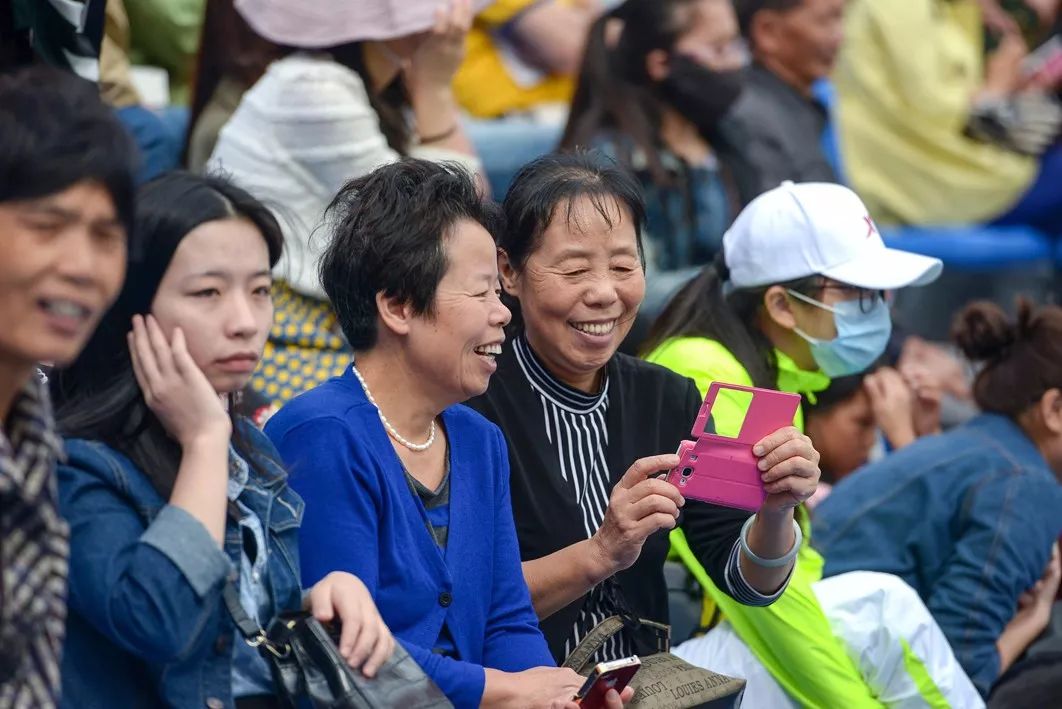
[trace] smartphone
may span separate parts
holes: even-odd
[[[605,706],[605,696],[610,688],[620,692],[626,687],[641,666],[641,661],[636,655],[628,658],[610,662],[599,663],[594,668],[579,691],[573,699],[578,702],[581,709],[600,709]]]
[[[680,463],[666,475],[666,480],[676,486],[686,498],[749,511],[758,511],[767,495],[757,464],[759,459],[752,452],[753,445],[769,434],[792,424],[800,403],[800,395],[790,393],[718,382],[711,383],[690,435],[696,439],[681,442],[678,451]],[[745,409],[745,415],[738,428],[727,435],[706,432],[711,412],[717,401],[724,397]]]
[[[1022,72],[1025,79],[1037,79],[1048,85],[1056,85],[1062,78],[1062,36],[1056,34],[1030,53],[1022,62]]]

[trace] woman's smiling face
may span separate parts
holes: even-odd
[[[645,293],[645,278],[638,249],[636,227],[628,210],[612,197],[593,198],[583,196],[556,206],[550,221],[522,268],[517,270],[505,254],[500,255],[504,290],[519,300],[528,342],[554,376],[573,387],[588,391],[595,389],[598,374],[615,353],[631,328]]]

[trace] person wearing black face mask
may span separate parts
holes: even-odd
[[[716,157],[715,140],[718,125],[742,92],[745,55],[739,39],[737,23],[730,0],[627,0],[597,21],[591,30],[566,131],[561,141],[561,149],[600,148],[634,171],[645,190],[647,203],[646,248],[648,290],[643,308],[651,317],[673,291],[719,250],[723,233],[736,212],[737,196],[725,168]],[[637,325],[630,341],[640,334]]]
[[[745,88],[746,71],[742,69],[715,70],[684,54],[676,54],[670,58],[670,72],[660,85],[660,94],[668,104],[695,125],[702,137],[710,143],[719,142],[719,125],[729,114]]]

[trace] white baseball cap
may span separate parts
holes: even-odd
[[[757,197],[747,205],[724,235],[723,248],[732,286],[736,288],[758,287],[817,275],[821,275],[845,284],[877,290],[887,290],[930,283],[939,277],[944,264],[938,259],[886,247],[867,209],[859,197],[846,186],[828,183],[794,183],[789,181]]]

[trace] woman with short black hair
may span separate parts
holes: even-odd
[[[357,358],[345,373],[292,400],[265,427],[292,471],[292,483],[307,502],[306,520],[300,541],[304,580],[308,583],[339,569],[364,579],[396,636],[456,706],[568,706],[582,679],[571,670],[556,668],[543,639],[522,576],[510,502],[506,443],[497,428],[460,403],[485,391],[501,349],[510,311],[500,302],[495,241],[497,207],[481,200],[470,177],[459,168],[411,159],[385,166],[346,185],[331,203],[332,237],[322,259],[321,280]],[[613,692],[609,706],[618,708],[621,698]]]
[[[668,612],[663,566],[668,552],[668,530],[681,525],[712,578],[740,603],[768,605],[785,589],[800,538],[791,509],[814,492],[818,477],[817,456],[808,439],[789,427],[776,432],[756,445],[770,497],[758,515],[682,499],[676,487],[651,476],[678,464],[678,456],[670,454],[690,432],[702,402],[694,383],[665,369],[616,352],[629,331],[645,292],[641,239],[644,205],[639,187],[630,173],[589,153],[547,155],[522,168],[503,203],[508,228],[500,244],[500,272],[507,300],[519,315],[512,333],[514,341],[498,358],[498,371],[485,395],[470,403],[501,427],[509,440],[514,508],[526,579],[552,653],[562,660],[595,626],[611,614],[626,613],[667,624]],[[627,628],[602,650],[601,659],[611,660],[651,650],[640,635]]]

